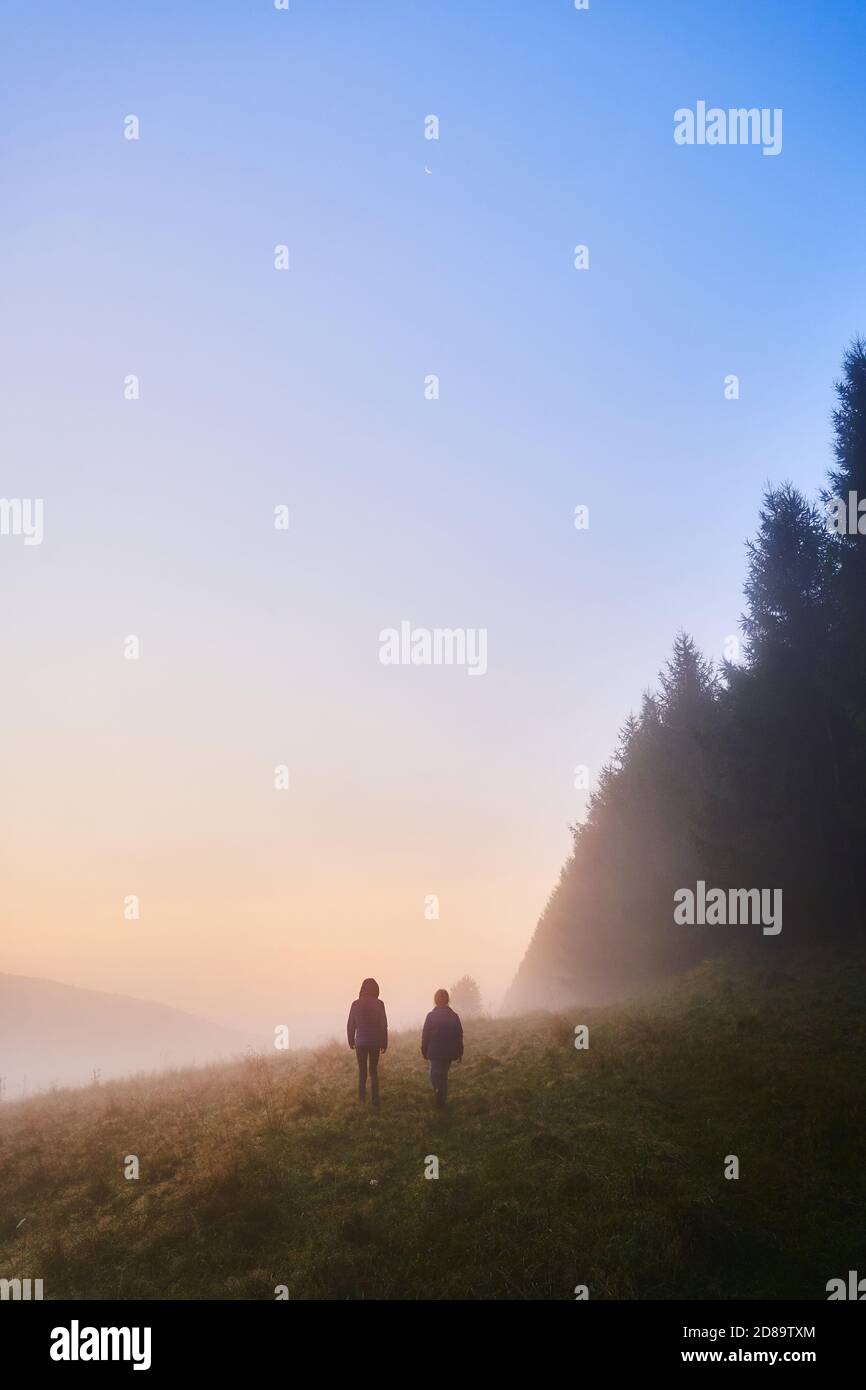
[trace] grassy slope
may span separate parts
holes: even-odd
[[[414,1035],[396,1037],[383,1064],[382,1112],[362,1111],[353,1099],[353,1057],[335,1045],[305,1056],[259,1060],[57,1094],[0,1108],[0,1277],[44,1277],[47,1298],[273,1298],[276,1284],[287,1284],[292,1298],[572,1298],[575,1283],[587,1283],[592,1298],[745,1297],[825,1298],[825,1281],[861,1264],[866,1169],[862,1163],[865,968],[850,963],[804,974],[748,977],[729,965],[710,965],[666,993],[618,1007],[468,1025],[467,1061],[453,1072],[453,1107],[435,1113]],[[121,1161],[130,1152],[141,1158],[141,1180],[125,1181]],[[573,1027],[590,1024],[590,1050],[574,1050]],[[424,1180],[424,1158],[433,1153],[441,1160],[439,1181]],[[740,1180],[723,1179],[724,1157],[740,1156]]]

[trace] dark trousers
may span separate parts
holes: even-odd
[[[451,1060],[437,1060],[431,1059],[429,1064],[431,1084],[434,1091],[437,1105],[444,1105],[447,1097],[448,1073],[451,1064]]]
[[[366,1085],[368,1064],[370,1076],[372,1100],[374,1104],[378,1103],[379,1097],[378,1064],[380,1052],[380,1047],[355,1046],[358,1068],[358,1091],[360,1100],[366,1100]]]

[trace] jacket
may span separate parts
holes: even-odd
[[[384,1003],[380,998],[364,997],[355,1000],[351,1006],[347,1023],[347,1034],[349,1046],[375,1047],[383,1050],[387,1048],[388,1036],[387,1018]]]
[[[458,1015],[447,1004],[434,1008],[426,1017],[422,1032],[421,1047],[422,1055],[426,1060],[445,1061],[454,1061],[462,1058],[464,1049],[462,1024]]]

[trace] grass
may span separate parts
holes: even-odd
[[[0,1107],[0,1277],[44,1278],[47,1299],[270,1299],[285,1284],[292,1299],[572,1299],[576,1284],[587,1284],[591,1298],[826,1298],[826,1281],[862,1264],[866,1175],[862,1159],[866,968],[850,961],[761,975],[726,964],[709,964],[670,989],[619,1006],[466,1024],[466,1062],[452,1069],[451,1104],[435,1112],[416,1034],[396,1036],[382,1065],[382,1109],[361,1109],[355,1099],[354,1055],[340,1047],[63,1091]],[[589,1024],[589,1050],[573,1047],[576,1023]],[[124,1158],[139,1156],[140,1179],[124,1179]],[[729,1154],[739,1156],[740,1179],[724,1179]],[[428,1154],[439,1158],[439,1180],[423,1177]]]

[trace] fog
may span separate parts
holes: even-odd
[[[314,1008],[294,1004],[288,996],[276,1005],[227,1007],[224,1019],[170,1007],[157,1001],[71,987],[56,981],[0,974],[0,1100],[11,1101],[49,1088],[93,1084],[135,1073],[206,1063],[254,1052],[269,1053],[282,1046],[287,1029],[289,1049],[311,1048],[335,1039],[345,1044],[345,1026],[350,1004],[360,985],[361,977]],[[382,992],[392,1031],[419,1028],[432,1002],[432,988],[423,993],[405,988],[391,999],[384,993],[387,974],[382,973]]]

